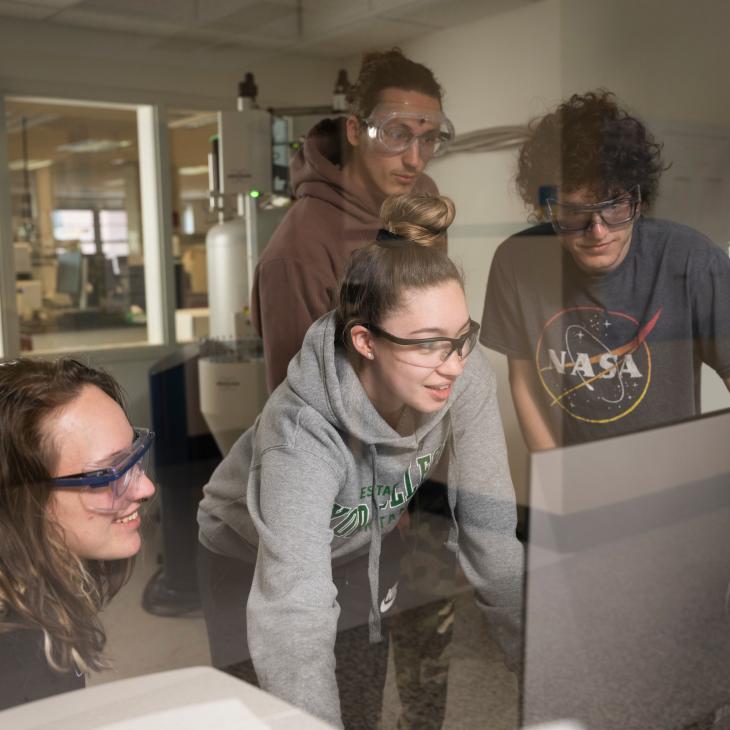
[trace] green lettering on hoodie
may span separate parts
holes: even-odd
[[[394,486],[392,496],[390,500],[389,507],[393,508],[397,507],[404,503],[405,499],[403,493],[397,490],[397,486]]]
[[[432,459],[432,454],[427,454],[417,458],[417,462],[419,467],[420,473],[420,481],[423,482],[430,467]]]
[[[406,469],[404,473],[404,482],[406,489],[406,499],[410,500],[414,493],[414,489],[411,478],[410,473],[410,467]]]

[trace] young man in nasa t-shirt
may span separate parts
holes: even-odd
[[[549,221],[513,236],[501,244],[492,263],[482,324],[482,343],[508,356],[512,396],[526,443],[533,450],[582,442],[677,421],[699,413],[700,367],[703,362],[714,368],[730,389],[730,258],[703,235],[683,225],[644,217],[641,212],[653,202],[663,168],[660,150],[641,122],[619,109],[610,93],[576,95],[538,122],[521,150],[517,183],[524,200]]]

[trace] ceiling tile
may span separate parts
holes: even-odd
[[[0,15],[20,17],[30,21],[48,22],[112,32],[135,34],[139,42],[163,51],[218,56],[212,60],[218,64],[224,54],[237,54],[248,49],[255,51],[293,51],[326,58],[344,58],[374,47],[382,48],[404,43],[425,33],[517,8],[538,0],[0,0]]]
[[[292,43],[296,43],[301,39],[298,19],[296,15],[290,15],[271,22],[258,28],[258,33],[264,36],[276,39],[285,40]]]
[[[371,13],[367,0],[303,0],[303,23],[304,35],[319,34],[342,27],[357,23],[367,18]]]
[[[219,41],[206,37],[202,37],[199,35],[183,33],[179,33],[163,39],[151,45],[151,48],[167,52],[186,54],[190,54],[202,51],[207,50],[214,46]]]
[[[206,23],[206,27],[224,29],[230,32],[240,31],[249,32],[280,20],[296,18],[296,9],[285,5],[280,5],[262,0],[258,0],[249,4],[244,8],[240,8],[225,15],[218,15],[216,19],[211,22]]]
[[[61,9],[71,7],[83,1],[84,0],[16,0],[25,4],[42,6],[57,9]]]
[[[371,6],[374,13],[386,13],[390,11],[397,11],[406,8],[422,5],[428,0],[371,0]]]
[[[466,23],[535,2],[537,0],[447,0],[411,0],[407,2],[398,2],[398,0],[374,0],[376,5],[375,9],[379,16],[410,22],[414,22],[436,28],[444,28]]]
[[[146,17],[103,14],[92,11],[73,8],[61,12],[53,17],[53,22],[71,26],[101,29],[110,31],[139,33],[150,35],[167,36],[183,30],[187,27],[181,22]]]
[[[0,0],[0,16],[42,20],[55,14],[56,10],[46,7],[26,2],[20,2],[16,0]]]
[[[108,15],[118,17],[145,18],[174,21],[178,23],[184,23],[195,22],[197,5],[196,0],[83,0],[75,8],[101,15]]]
[[[408,41],[430,30],[410,23],[404,23],[388,19],[374,18],[361,21],[336,33],[306,40],[297,46],[297,50],[317,56],[343,58],[373,48],[384,48]]]

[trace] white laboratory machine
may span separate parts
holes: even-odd
[[[199,379],[201,411],[222,454],[226,454],[239,435],[254,422],[266,399],[266,390],[261,342],[255,335],[249,321],[249,306],[254,269],[258,255],[257,228],[257,201],[260,194],[271,190],[272,165],[271,146],[271,117],[269,112],[257,108],[255,103],[256,87],[248,73],[246,80],[239,85],[238,111],[218,113],[218,132],[209,161],[211,207],[218,211],[220,222],[210,230],[206,238],[209,309],[209,336],[202,346],[199,364]],[[235,200],[236,216],[225,221],[225,212]]]

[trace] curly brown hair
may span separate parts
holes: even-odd
[[[418,92],[442,102],[443,91],[430,69],[407,58],[399,48],[395,47],[389,50],[381,52],[368,52],[363,55],[358,78],[350,88],[346,97],[350,113],[361,119],[367,118],[378,103],[380,93],[387,88],[395,88]]]
[[[58,459],[58,446],[45,424],[58,409],[72,402],[86,385],[95,385],[124,408],[123,395],[116,381],[109,375],[69,358],[50,361],[22,358],[0,364],[0,633],[18,629],[41,630],[47,661],[56,671],[68,671],[74,666],[82,671],[97,670],[108,666],[102,655],[106,637],[97,614],[130,576],[133,559],[109,561],[82,560],[67,548],[61,528],[49,516],[48,508],[52,493],[51,473]]]
[[[642,202],[645,207],[651,207],[656,197],[661,173],[666,169],[661,158],[662,145],[656,142],[643,123],[618,106],[614,93],[602,89],[581,95],[575,94],[550,113],[531,122],[529,137],[520,150],[516,180],[517,188],[524,202],[538,213],[542,213],[544,189],[557,188],[570,192],[586,187],[601,199],[607,199],[640,186]]]

